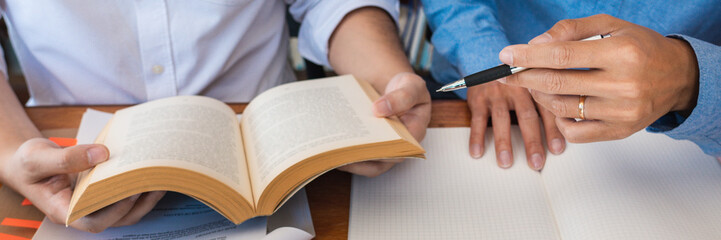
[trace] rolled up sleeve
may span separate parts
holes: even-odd
[[[301,23],[299,34],[299,39],[298,46],[300,54],[307,59],[315,63],[330,67],[328,57],[328,45],[330,37],[338,25],[346,15],[354,10],[365,7],[377,7],[384,10],[397,22],[399,11],[398,1],[380,0],[332,1],[312,0],[306,1],[296,1],[292,2],[289,10],[294,19]]]

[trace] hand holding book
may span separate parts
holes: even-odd
[[[424,151],[398,118],[377,118],[372,111],[372,100],[380,97],[369,84],[348,76],[299,82],[279,86],[265,92],[257,97],[245,108],[242,119],[239,123],[234,112],[223,103],[206,97],[186,96],[163,99],[117,111],[95,142],[107,145],[111,154],[108,161],[80,174],[70,202],[66,223],[73,223],[82,218],[135,194],[153,191],[174,191],[191,196],[205,203],[236,224],[253,217],[270,215],[300,188],[324,172],[347,164],[374,159],[413,157],[423,157]]]
[[[107,148],[101,144],[80,145],[62,148],[46,138],[33,138],[21,145],[6,166],[2,167],[3,172],[0,176],[8,176],[1,181],[14,189],[30,200],[37,208],[46,214],[49,219],[56,223],[64,223],[75,181],[79,172],[85,171],[107,160],[109,154]],[[70,224],[74,228],[90,232],[100,232],[111,226],[115,227],[133,224],[142,218],[164,194],[164,192],[150,192],[152,193],[136,194]]]
[[[399,73],[394,76],[385,88],[384,95],[377,99],[373,104],[373,112],[376,117],[390,117],[397,116],[416,140],[420,142],[424,138],[429,121],[430,123],[431,100],[425,85],[425,81],[418,75],[411,73]],[[397,163],[404,161],[397,158],[372,161],[368,161],[355,163],[343,166],[337,169],[368,177],[372,177],[377,176],[387,171]]]

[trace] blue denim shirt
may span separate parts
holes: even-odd
[[[498,53],[507,45],[525,43],[549,29],[560,19],[579,18],[604,13],[650,28],[664,35],[676,37],[685,40],[692,46],[698,59],[700,78],[697,105],[687,119],[675,113],[669,113],[648,127],[648,131],[664,133],[673,138],[691,140],[701,147],[705,153],[721,158],[721,46],[721,5],[718,1],[710,0],[680,1],[626,1],[620,0],[586,1],[554,0],[544,1],[522,0],[504,1],[474,0],[422,0],[430,26],[433,31],[432,42],[435,47],[432,69],[433,78],[442,83],[449,83],[469,74],[500,64]],[[461,98],[466,98],[466,91],[456,91]]]

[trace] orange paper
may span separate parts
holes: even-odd
[[[23,206],[27,206],[32,205],[32,201],[31,203],[26,197],[22,202],[21,205]]]
[[[7,240],[30,240],[32,239],[17,236],[13,235],[6,234],[4,233],[0,233],[0,239]]]
[[[68,147],[73,146],[77,144],[77,140],[73,138],[69,138],[53,137],[49,137],[48,139],[54,142],[60,146],[63,147]]]
[[[28,220],[24,219],[9,218],[5,218],[1,223],[0,221],[0,225],[16,227],[31,228],[37,229],[41,226],[41,221]]]

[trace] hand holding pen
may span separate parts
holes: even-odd
[[[469,142],[469,151],[472,157],[479,158],[483,155],[483,150],[485,143],[485,134],[488,118],[492,119],[495,145],[496,160],[499,167],[508,168],[513,165],[513,153],[511,144],[510,121],[509,110],[514,110],[517,116],[526,152],[527,162],[530,168],[539,171],[544,167],[546,154],[541,139],[545,134],[548,150],[554,154],[560,154],[565,148],[565,141],[555,124],[555,116],[547,110],[535,104],[525,88],[501,85],[496,83],[477,88],[469,89],[467,96],[468,104],[472,114],[471,129],[471,134]],[[442,87],[436,92],[447,92],[492,82],[498,79],[527,70],[528,68],[511,66],[504,64],[467,76],[462,79]],[[596,35],[581,41],[595,40],[610,37],[610,35]],[[542,133],[539,124],[539,115],[543,123],[544,130]]]
[[[688,43],[680,39],[665,37],[650,29],[603,14],[585,18],[561,21],[548,31],[532,40],[530,45],[515,45],[504,48],[499,55],[502,62],[509,65],[535,69],[506,77],[501,83],[528,88],[535,101],[554,114],[558,128],[569,142],[587,142],[619,139],[624,138],[646,127],[670,111],[687,116],[694,109],[698,93],[699,70],[694,52]],[[608,33],[614,37],[597,41],[572,41],[598,33]],[[591,70],[577,70],[573,68],[587,68]],[[577,121],[573,119],[583,119],[587,121]]]
[[[501,64],[501,65],[485,70],[469,75],[460,80],[454,82],[446,85],[435,91],[438,92],[446,92],[458,90],[486,83],[506,77],[526,70],[530,68],[523,67],[511,66],[507,64]],[[596,35],[591,37],[580,40],[585,41],[597,40],[605,38],[610,37],[610,35]]]

